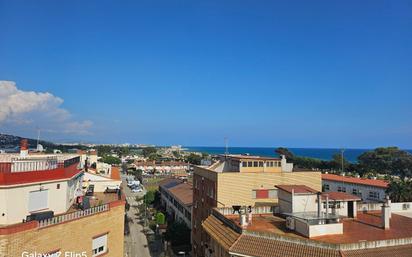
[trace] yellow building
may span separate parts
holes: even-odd
[[[285,158],[277,158],[242,155],[222,155],[219,161],[209,167],[195,167],[193,181],[193,200],[192,239],[194,256],[205,256],[205,244],[210,241],[207,234],[202,227],[202,223],[210,214],[213,208],[216,207],[231,210],[233,205],[240,206],[251,206],[251,208],[267,208],[272,209],[277,208],[278,198],[276,185],[306,185],[316,190],[321,191],[321,173],[314,171],[293,171],[293,164],[287,162]]]

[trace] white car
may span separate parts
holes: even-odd
[[[134,193],[143,192],[142,188],[134,188],[136,189],[132,189],[133,194]]]

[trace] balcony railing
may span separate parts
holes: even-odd
[[[105,204],[101,205],[84,210],[65,214],[56,216],[55,217],[39,221],[39,226],[40,228],[54,225],[73,220],[89,216],[109,210],[109,204]]]

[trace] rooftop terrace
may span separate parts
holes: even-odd
[[[392,217],[390,221],[390,229],[385,230],[380,227],[381,221],[380,212],[366,212],[368,213],[359,212],[356,219],[343,219],[343,234],[339,235],[333,235],[314,237],[309,239],[320,242],[338,244],[355,243],[365,241],[390,240],[390,239],[407,238],[412,237],[412,219],[407,217],[396,214],[392,214]],[[303,239],[307,239],[307,238],[298,234],[297,233],[286,228],[286,223],[284,218],[270,214],[253,214],[252,224],[249,224],[244,230],[251,232],[273,233],[274,234]],[[226,215],[225,217],[234,222],[235,224],[240,225],[239,220],[239,215]]]

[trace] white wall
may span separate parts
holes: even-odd
[[[74,193],[80,184],[81,177],[79,177],[70,181],[70,186],[68,181],[52,182],[45,182],[36,184],[19,186],[4,188],[0,188],[0,198],[1,202],[0,207],[0,225],[19,223],[30,214],[28,207],[29,207],[29,195],[32,191],[44,190],[48,190],[48,209],[43,211],[54,211],[55,214],[63,213],[67,211],[75,200]],[[57,189],[57,184],[61,185],[59,189]]]
[[[325,192],[338,192],[338,187],[345,187],[346,189],[346,193],[353,194],[353,189],[357,189],[357,191],[361,190],[362,194],[357,196],[361,197],[363,202],[375,202],[379,201],[383,202],[385,197],[385,190],[384,188],[368,186],[364,185],[333,181],[329,180],[322,180],[322,187],[324,188],[325,185],[329,185],[329,190],[325,190]],[[369,194],[371,191],[378,192],[379,192],[379,197],[380,198],[376,199],[369,198]]]
[[[303,221],[298,219],[295,219],[295,231],[302,235],[303,235],[310,238],[313,237],[325,235],[343,234],[343,223],[326,224],[314,225],[310,225]]]

